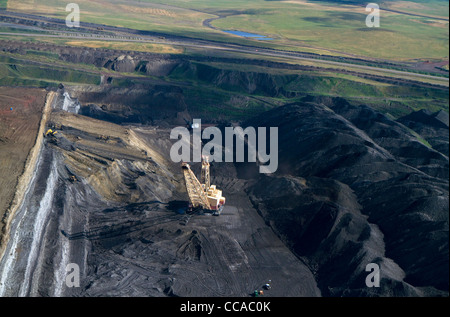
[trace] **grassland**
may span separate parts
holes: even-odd
[[[190,89],[184,89],[186,101],[199,112],[214,112],[225,115],[230,118],[239,119],[248,115],[300,99],[307,94],[316,96],[343,97],[357,104],[366,104],[396,117],[424,108],[434,111],[441,109],[448,111],[448,92],[444,90],[414,87],[382,83],[372,79],[339,72],[332,69],[309,71],[261,66],[254,63],[254,56],[222,52],[221,56],[230,62],[213,62],[193,63],[196,69],[193,73],[190,69],[177,68],[169,76],[158,79],[182,86],[188,84]],[[100,84],[100,75],[107,74],[113,76],[112,86],[129,87],[148,77],[142,73],[118,74],[114,71],[85,64],[77,64],[61,61],[55,52],[29,49],[25,55],[0,53],[0,85],[41,87],[56,86],[61,82],[65,84]],[[273,89],[286,91],[298,96],[294,98],[281,95],[269,95],[262,90],[251,92],[246,91],[244,86],[238,85],[221,84],[209,79],[212,74],[220,73],[253,78],[259,74],[267,74],[273,79],[274,85]],[[128,50],[130,43],[112,42],[67,40],[50,38],[46,40],[53,44],[73,45],[96,48],[111,44],[110,48]],[[174,48],[163,46],[155,52],[182,53]],[[139,46],[142,50],[156,50],[153,44]],[[287,62],[278,58],[271,58],[275,62]],[[311,67],[313,62],[298,63]],[[182,52],[186,58],[194,52]],[[237,58],[242,60],[237,64],[232,61]],[[202,56],[197,50],[196,56]],[[209,52],[201,52],[207,56]]]
[[[331,2],[293,0],[289,1],[239,0],[195,0],[191,1],[177,0],[160,1],[156,0],[127,1],[123,0],[98,1],[79,0],[82,21],[165,32],[179,35],[241,43],[258,43],[258,45],[293,50],[319,51],[334,54],[353,55],[394,60],[435,59],[448,59],[448,22],[427,17],[418,17],[391,12],[381,11],[381,28],[367,28],[365,24],[366,12],[364,7],[352,5],[337,5]],[[68,15],[65,9],[66,2],[58,0],[8,0],[8,10],[46,15],[63,19]],[[428,13],[432,16],[448,17],[448,2],[434,0],[426,2],[386,1],[386,7],[412,13]],[[237,30],[266,35],[274,41],[264,41],[248,40],[221,32],[220,30]],[[211,22],[218,30],[210,29],[201,23],[206,19],[220,16],[224,17]]]
[[[448,92],[444,90],[386,84],[352,75],[333,72],[280,69],[247,64],[208,62],[200,63],[194,63],[194,71],[182,67],[176,68],[169,76],[159,79],[183,88],[185,101],[193,110],[209,115],[216,115],[238,120],[252,114],[258,113],[274,107],[301,99],[306,95],[346,98],[356,104],[366,104],[397,117],[424,108],[434,111],[441,109],[448,111]],[[6,54],[0,55],[0,86],[19,86],[42,87],[56,86],[61,82],[65,84],[86,84],[95,85],[100,84],[100,74],[109,74],[114,77],[112,86],[129,87],[141,81],[137,78],[146,79],[144,75],[137,72],[129,74],[122,74],[118,77],[114,71],[83,64],[76,64],[60,61],[56,53],[50,52],[29,50],[26,55]],[[260,89],[249,93],[242,84],[222,84],[208,77],[215,74],[238,77],[238,82],[245,82],[245,78],[257,78],[258,74],[267,74],[273,82],[273,89],[289,92],[297,97],[287,97],[280,94],[272,95]]]
[[[105,1],[101,0],[96,1],[84,0],[76,1],[80,8],[82,22],[89,22],[143,30],[175,31],[173,33],[192,32],[197,34],[203,20],[212,16],[204,13],[173,7],[167,8],[167,6],[156,4],[148,4],[145,2],[118,0]],[[54,0],[8,0],[8,10],[65,19],[68,13],[65,9],[68,1]]]
[[[398,11],[429,16],[413,16],[394,12],[382,11],[381,28],[366,28],[365,23],[366,13],[364,7],[353,5],[337,5],[333,2],[293,0],[288,1],[240,0],[170,0],[166,1],[150,0],[133,1],[117,0],[79,0],[82,21],[153,31],[198,38],[333,55],[405,61],[447,61],[441,68],[448,69],[448,20],[448,3],[443,1],[393,1],[382,3],[382,7]],[[342,72],[359,70],[351,66],[336,66],[315,61],[298,61],[269,56],[257,56],[258,59],[299,65],[326,67],[326,71],[303,71],[262,67],[249,63],[196,63],[198,68],[251,74],[264,73],[272,77],[278,89],[290,92],[299,97],[291,98],[280,95],[268,95],[260,91],[251,93],[238,86],[222,85],[203,79],[201,75],[177,68],[170,76],[161,79],[177,85],[188,83],[190,88],[185,90],[184,97],[194,110],[226,115],[236,119],[309,95],[346,98],[356,104],[367,104],[395,117],[423,108],[431,110],[448,109],[448,93],[441,89],[432,89],[388,84]],[[64,63],[53,52],[31,51],[24,56],[0,54],[0,85],[41,87],[54,86],[61,82],[68,84],[99,84],[100,75],[114,72],[89,65]],[[211,56],[255,61],[255,54],[213,51],[162,44],[33,37],[22,37],[21,40],[82,47],[180,55]],[[8,0],[7,4],[8,10],[66,19],[65,0]],[[266,35],[274,41],[257,41],[226,34],[220,30],[237,30]],[[123,88],[132,85],[144,74],[136,73],[122,74],[114,79],[112,84]],[[365,74],[381,76],[394,76],[375,70],[365,70]],[[210,22],[214,29],[204,25],[203,20],[217,18]],[[420,79],[424,82],[437,84],[433,79]],[[5,35],[0,37],[11,39],[15,37]]]
[[[271,2],[272,7],[266,7],[250,14],[236,15],[214,21],[214,26],[223,29],[233,29],[249,31],[278,39],[280,45],[294,45],[298,43],[317,48],[324,48],[356,55],[395,60],[407,60],[417,58],[445,58],[448,54],[448,23],[431,24],[428,18],[414,17],[384,11],[381,16],[381,28],[366,28],[365,23],[366,13],[364,8],[348,6],[340,7],[319,4],[307,5],[302,2]]]
[[[236,94],[248,100],[249,104],[242,108],[242,104],[238,107],[240,112],[257,112],[257,109],[251,107],[255,100],[263,100],[271,107],[299,100],[306,95],[332,97],[343,97],[357,105],[366,104],[394,117],[398,117],[420,109],[428,109],[432,111],[444,110],[448,112],[448,91],[440,89],[433,89],[381,83],[373,80],[361,78],[357,76],[332,72],[324,72],[278,69],[248,65],[239,65],[223,63],[194,63],[194,68],[179,68],[174,70],[169,78],[185,82],[190,82],[193,87],[201,87],[205,91],[197,96],[220,96]],[[282,95],[270,96],[264,90],[250,93],[245,88],[246,81],[255,78],[259,74],[269,74],[275,90],[290,92],[298,97],[286,97]],[[233,85],[220,83],[220,77],[234,76],[236,81],[242,83]],[[267,110],[263,107],[261,111]],[[214,74],[218,74],[216,78]],[[196,94],[192,93],[192,97]]]
[[[68,40],[61,42],[66,45],[79,47],[100,48],[115,50],[134,51],[154,53],[163,54],[184,54],[184,49],[180,47],[175,47],[171,45],[144,43],[115,42],[113,41],[104,42],[106,41],[85,40],[81,41],[72,41]]]
[[[85,84],[98,85],[100,82],[100,74],[95,73],[91,67],[86,66],[84,70],[82,66],[70,65],[72,67],[65,67],[68,65],[57,61],[57,56],[49,52],[39,52],[29,51],[25,58],[19,56],[15,57],[10,54],[0,54],[0,86],[15,86],[36,87],[43,88],[51,86],[56,87],[59,83],[74,84]],[[40,61],[41,65],[37,65],[32,62],[38,60]]]
[[[449,10],[444,7],[449,4],[447,0],[434,1],[424,0],[416,0],[414,1],[387,1],[383,2],[383,7],[386,8],[414,14],[427,15],[431,17],[441,17],[448,18],[449,16]]]

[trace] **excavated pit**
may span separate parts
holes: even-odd
[[[59,127],[57,137],[46,137],[34,178],[25,199],[12,224],[12,237],[7,247],[7,253],[0,265],[0,292],[2,296],[247,296],[270,280],[274,281],[273,287],[268,294],[272,296],[320,296],[314,277],[308,267],[289,250],[258,214],[243,190],[247,184],[231,177],[226,172],[222,175],[218,166],[211,170],[219,187],[224,187],[229,202],[220,217],[204,215],[189,215],[179,212],[187,207],[187,195],[180,166],[168,160],[171,143],[169,137],[170,129],[147,127],[126,127],[60,110],[62,97],[55,102],[56,107],[49,121],[51,125]],[[66,265],[70,263],[78,264],[81,274],[81,285],[77,288],[68,288],[65,283]],[[230,163],[226,171],[235,169]]]
[[[145,106],[148,95],[136,110],[125,103],[144,92],[132,92],[120,103],[118,91],[106,98],[106,91],[84,90],[69,92],[73,99],[68,106],[61,90],[49,123],[59,127],[57,138],[46,138],[35,175],[23,204],[13,222],[7,253],[0,263],[0,295],[8,296],[248,296],[271,279],[272,287],[265,296],[448,296],[448,176],[448,155],[423,143],[411,129],[366,107],[354,107],[342,100],[314,101],[287,105],[242,122],[243,126],[279,126],[279,168],[274,175],[260,175],[255,164],[241,163],[212,163],[212,183],[222,189],[228,203],[220,217],[203,214],[186,215],[184,211],[188,200],[180,165],[170,160],[170,128],[191,118],[188,106],[168,107],[165,112],[152,105]],[[381,288],[369,288],[365,285],[366,267],[370,263],[378,263],[381,269]],[[80,288],[68,288],[65,283],[65,266],[70,263],[78,264],[81,273]],[[199,164],[192,164],[194,172],[199,175]],[[98,109],[91,105],[102,104],[109,105]],[[139,122],[129,126],[129,117]],[[167,115],[177,119],[165,123]]]

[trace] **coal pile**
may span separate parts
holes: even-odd
[[[327,104],[308,102],[286,105],[247,122],[246,126],[279,127],[279,167],[276,174],[268,176],[259,176],[254,167],[246,164],[239,165],[241,170],[255,169],[253,177],[259,180],[248,192],[253,203],[263,217],[293,251],[308,263],[316,277],[323,296],[425,296],[448,295],[449,268],[448,245],[448,157],[425,142],[422,136],[399,122],[406,122],[405,118],[396,122],[366,106],[350,106],[345,100],[339,99]],[[365,284],[367,263],[377,263],[380,267],[381,280],[379,288],[368,288]],[[438,132],[446,126],[436,118],[443,114],[434,114],[429,121],[441,123],[435,125],[421,121],[421,125]]]

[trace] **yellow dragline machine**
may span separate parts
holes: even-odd
[[[190,202],[188,212],[191,212],[195,210],[202,210],[206,212],[209,212],[216,216],[220,215],[226,200],[222,195],[222,191],[216,188],[216,185],[210,185],[210,164],[207,156],[202,156],[201,182],[199,181],[187,163],[183,162],[182,165],[187,190]]]

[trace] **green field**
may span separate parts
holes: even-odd
[[[25,86],[45,88],[51,86],[56,86],[60,83],[73,84],[85,84],[98,85],[100,82],[100,75],[86,69],[77,70],[72,67],[56,66],[57,64],[51,65],[52,61],[56,61],[57,56],[50,52],[27,51],[27,56],[32,61],[33,55],[42,61],[48,61],[49,65],[43,65],[37,66],[30,63],[29,61],[8,56],[0,55],[0,86]]]
[[[299,71],[220,63],[192,63],[191,67],[179,67],[172,72],[169,78],[185,82],[189,82],[195,87],[200,87],[204,90],[203,94],[198,94],[200,104],[201,96],[210,95],[215,96],[235,94],[250,98],[257,97],[264,100],[273,107],[277,105],[292,102],[307,95],[333,97],[343,97],[357,105],[364,104],[369,105],[385,113],[389,113],[394,117],[398,117],[420,109],[428,109],[434,111],[443,109],[448,112],[448,90],[395,85],[391,85],[350,75],[330,72]],[[253,80],[257,81],[260,74],[270,75],[271,89],[264,88],[249,92],[246,88],[246,83]],[[216,78],[235,77],[234,83],[216,81]],[[290,98],[272,91],[284,91],[297,96]],[[244,111],[258,111],[250,106]]]
[[[430,16],[418,16],[382,11],[380,28],[366,28],[365,23],[366,13],[363,7],[352,4],[338,5],[334,2],[294,0],[288,1],[241,0],[170,0],[166,1],[138,0],[133,1],[119,0],[79,0],[82,21],[160,32],[206,39],[333,55],[405,61],[445,61],[439,65],[443,69],[448,69],[448,22],[436,18],[448,18],[448,2],[437,0],[427,1],[390,1],[381,3],[382,7],[404,12]],[[190,62],[174,69],[168,76],[156,79],[181,87],[185,101],[192,110],[238,120],[283,104],[298,101],[308,95],[320,97],[343,97],[357,105],[365,104],[397,118],[418,109],[448,110],[448,90],[382,83],[373,79],[371,75],[401,78],[406,75],[389,74],[380,70],[365,70],[366,78],[353,74],[361,70],[349,65],[334,66],[316,61],[300,61],[268,56],[177,46],[165,44],[116,42],[112,41],[32,37],[21,37],[2,35],[0,39],[46,42],[58,45],[168,54],[182,56]],[[56,53],[29,49],[25,54],[0,53],[0,85],[44,87],[55,86],[59,83],[99,85],[101,74],[112,74],[112,86],[129,87],[150,76],[138,72],[116,75],[114,71],[85,64],[74,64],[61,61]],[[8,0],[8,10],[66,19],[65,5],[69,2],[59,0]],[[255,59],[281,63],[316,67],[313,71],[293,70],[287,67],[273,68],[254,64]],[[266,35],[274,41],[260,41],[245,39],[224,33],[220,30],[236,30]],[[222,58],[225,62],[195,62],[190,59],[209,57]],[[439,84],[436,80],[423,78],[419,80],[431,84]],[[217,18],[209,22],[215,29],[205,26],[202,21]]]
[[[364,7],[353,5],[344,5],[331,2],[294,0],[289,1],[241,0],[171,0],[163,1],[147,0],[133,1],[119,0],[101,1],[79,0],[82,21],[128,27],[137,29],[157,31],[192,37],[219,40],[240,43],[252,43],[263,46],[293,50],[320,52],[330,54],[351,55],[396,60],[433,59],[448,60],[448,21],[436,20],[432,16],[440,16],[448,19],[448,2],[438,0],[426,1],[386,1],[380,6],[395,10],[431,16],[421,17],[382,11],[380,28],[368,28],[365,24],[366,12]],[[8,10],[45,15],[65,19],[67,13],[65,9],[66,1],[56,0],[8,0]],[[273,41],[262,41],[250,40],[224,33],[219,30],[236,30],[265,35],[274,39]],[[217,30],[203,26],[202,22],[206,19],[219,17],[224,17],[210,22]]]
[[[296,42],[318,48],[330,49],[346,53],[378,58],[397,60],[405,60],[419,58],[445,58],[448,54],[448,37],[448,30],[444,28],[448,23],[440,27],[428,25],[427,18],[418,18],[390,13],[386,13],[381,16],[381,28],[366,28],[365,23],[365,13],[363,9],[353,10],[334,11],[332,8],[322,9],[306,6],[300,10],[296,4],[286,4],[286,8],[278,9],[278,15],[271,12],[277,12],[275,8],[268,13],[262,10],[252,15],[237,15],[218,20],[213,24],[219,28],[224,29],[246,30],[260,34],[265,34],[270,37],[279,38],[279,42],[294,45]]]
[[[307,95],[329,97],[343,97],[357,105],[365,104],[396,117],[407,114],[412,111],[426,108],[434,111],[442,109],[448,111],[448,91],[443,89],[435,89],[386,84],[352,75],[321,71],[308,71],[258,66],[242,60],[239,64],[232,62],[198,62],[182,63],[167,76],[157,79],[181,87],[186,102],[192,111],[197,111],[209,115],[236,120],[288,103],[299,101]],[[58,59],[58,55],[50,51],[27,50],[26,55],[0,53],[0,85],[4,86],[55,87],[61,82],[67,85],[99,85],[101,74],[109,74],[114,77],[111,84],[118,87],[130,87],[150,77],[137,71],[129,74],[122,72],[118,78],[116,72],[86,64],[64,62]]]
[[[383,7],[395,10],[398,10],[411,13],[415,13],[423,15],[427,15],[439,17],[449,17],[448,2],[447,0],[431,0],[433,1],[425,0],[415,0],[413,1],[387,1],[383,2]]]

